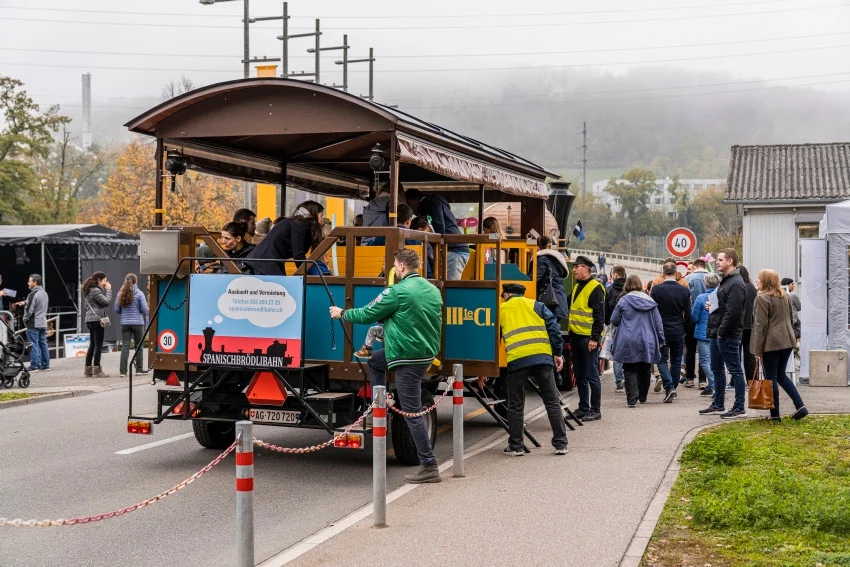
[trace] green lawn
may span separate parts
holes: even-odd
[[[32,396],[32,394],[17,392],[0,392],[0,402],[27,398]]]
[[[785,418],[779,425],[759,419],[736,422],[703,432],[686,447],[681,459],[681,469],[642,562],[642,566],[754,566],[811,567],[850,566],[850,416],[810,416],[798,423]]]

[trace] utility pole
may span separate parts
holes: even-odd
[[[343,38],[343,46],[325,47],[319,47],[318,35],[315,48],[306,49],[308,53],[315,53],[316,57],[316,68],[317,78],[316,82],[318,82],[319,58],[319,51],[332,51],[343,50],[343,85],[337,85],[335,84],[329,85],[333,88],[342,88],[346,93],[348,89],[347,64],[348,59],[347,54],[349,47],[346,33]],[[317,24],[317,32],[319,20],[316,20]]]
[[[368,95],[360,95],[361,98],[365,98],[370,101],[374,101],[374,83],[373,79],[374,75],[374,48],[369,48],[369,58],[353,59],[346,61],[336,61],[335,63],[339,65],[355,63],[369,62],[369,90]]]
[[[585,120],[582,124],[583,124],[582,135],[583,135],[582,152],[582,191],[586,192],[587,190],[587,124]]]
[[[286,3],[284,3],[284,34],[276,38],[284,42],[283,51],[284,55],[283,59],[283,72],[282,77],[313,77],[314,84],[320,84],[320,51],[321,53],[320,38],[321,34],[320,27],[320,19],[315,19],[315,32],[289,35],[287,21],[288,17]],[[288,43],[289,39],[298,38],[302,37],[315,37],[315,47],[307,52],[315,53],[315,73],[306,72],[288,73]]]

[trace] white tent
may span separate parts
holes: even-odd
[[[819,227],[819,240],[801,240],[802,273],[801,298],[802,303],[801,320],[802,327],[801,348],[801,376],[808,376],[808,354],[810,350],[848,350],[850,336],[848,332],[850,301],[848,297],[848,286],[850,247],[850,200],[825,206],[826,211]]]

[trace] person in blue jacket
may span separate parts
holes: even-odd
[[[627,404],[629,408],[634,408],[638,402],[645,404],[650,385],[651,365],[656,364],[661,360],[661,348],[665,342],[664,330],[657,303],[643,290],[643,285],[638,275],[630,275],[627,279],[620,299],[611,316],[611,325],[618,328],[613,338],[612,354],[613,360],[623,364]]]
[[[719,277],[713,273],[705,273],[704,278],[705,292],[698,295],[692,309],[692,319],[694,323],[694,336],[696,340],[699,364],[707,379],[707,385],[702,390],[699,396],[714,396],[715,379],[711,368],[710,347],[710,339],[708,335],[708,329],[709,311],[704,307],[709,297],[719,283]],[[719,386],[724,388],[724,383]]]
[[[149,320],[149,308],[145,297],[138,287],[138,278],[134,273],[129,273],[125,276],[125,280],[116,297],[114,305],[115,312],[121,315],[120,321],[122,336],[122,348],[120,358],[120,376],[125,377],[128,371],[128,361],[132,342],[136,349],[142,342],[145,327]],[[142,352],[135,359],[136,373],[145,375],[148,371],[144,369]]]

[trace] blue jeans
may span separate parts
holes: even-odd
[[[623,364],[615,361],[613,361],[613,372],[615,379],[615,385],[618,389],[623,387],[624,379],[624,373]]]
[[[598,362],[599,348],[595,349],[591,352],[587,351],[590,336],[578,335],[570,335],[571,355],[579,396],[579,409],[583,411],[601,412],[601,386],[598,368]]]
[[[711,348],[709,340],[705,340],[697,339],[697,350],[699,358],[699,365],[707,379],[707,387],[713,390],[715,386],[714,376],[711,365]]]
[[[731,374],[735,390],[735,399],[732,410],[738,410],[745,411],[746,386],[740,356],[741,338],[730,338],[724,339],[712,338],[710,342],[712,370],[714,377],[725,376],[723,367]],[[719,408],[725,408],[725,378],[723,383],[717,382],[714,394],[714,407]]]
[[[401,410],[408,412],[418,412],[422,407],[421,395],[422,389],[422,379],[431,364],[400,365],[394,368],[395,376],[395,385]],[[423,416],[413,418],[404,417],[416,447],[421,465],[430,465],[438,463],[431,447],[430,438]],[[373,351],[368,364],[373,385],[386,386],[386,380],[387,362],[384,348]]]
[[[46,339],[46,328],[26,328],[26,334],[28,341],[32,343],[32,349],[30,357],[30,366],[35,369],[47,369],[50,365],[50,360],[48,347]]]
[[[684,342],[684,336],[665,336],[667,342],[661,349],[661,359],[657,366],[662,379],[665,392],[676,389],[679,384],[682,361],[682,357]]]
[[[469,251],[463,252],[453,251],[449,250],[447,254],[447,280],[460,280],[465,267],[468,262],[470,255]]]
[[[778,388],[780,385],[794,403],[795,409],[799,410],[804,404],[798,391],[791,380],[787,377],[786,370],[789,358],[793,352],[793,348],[771,351],[767,351],[763,353],[763,361],[765,378],[773,380],[773,387],[774,409],[770,410],[771,417],[779,417],[779,395]]]

